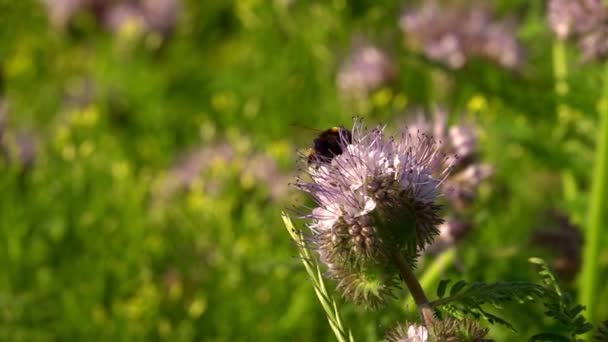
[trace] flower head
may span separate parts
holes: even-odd
[[[428,331],[424,326],[415,324],[409,324],[407,325],[400,325],[395,328],[389,332],[386,336],[386,342],[424,342],[429,341],[429,335]]]
[[[557,36],[563,40],[569,39],[575,41],[583,52],[583,60],[590,60],[608,57],[608,11],[601,0],[550,0],[547,12],[547,20],[550,27]]]
[[[485,338],[488,333],[488,329],[482,327],[475,321],[467,319],[458,320],[450,318],[442,320],[435,320],[432,326],[433,341],[452,342],[460,342],[464,341],[479,342],[492,341]],[[421,325],[406,323],[408,324],[398,326],[387,333],[385,340],[389,342],[424,342],[430,340],[428,329]]]
[[[606,14],[601,0],[550,0],[548,4],[548,10],[547,17],[549,25],[558,37],[562,39],[570,38],[574,35],[587,33],[592,31],[601,24]]]
[[[419,8],[408,10],[401,17],[399,21],[400,28],[406,35],[408,46],[425,54],[428,58],[442,63],[453,69],[458,69],[463,67],[471,57],[483,57],[509,69],[517,69],[522,63],[523,50],[515,35],[515,28],[510,21],[495,21],[492,13],[484,7],[441,7],[434,1],[429,1]]]
[[[439,226],[440,235],[435,239],[433,246],[425,251],[432,253],[438,253],[457,243],[472,231],[472,227],[469,209],[476,199],[480,185],[493,174],[493,166],[478,162],[478,150],[477,127],[471,122],[448,125],[447,114],[444,109],[436,109],[430,119],[421,112],[411,120],[407,126],[411,132],[421,132],[434,135],[438,141],[439,148],[442,153],[451,157],[443,161],[451,165],[452,171],[442,184],[442,190],[445,195],[444,200],[447,215],[444,219],[444,223]]]
[[[396,77],[396,68],[393,62],[385,52],[376,46],[369,44],[363,44],[355,49],[339,69],[337,77],[337,84],[341,92],[348,96],[354,96],[367,95]]]
[[[79,12],[88,12],[93,15],[98,22],[107,29],[113,32],[117,32],[126,28],[131,27],[144,32],[154,32],[159,34],[165,36],[171,33],[176,25],[181,6],[179,0],[136,0],[130,1],[76,0],[44,0],[51,21],[55,26],[62,27],[69,25]]]
[[[354,299],[387,293],[386,289],[391,283],[394,272],[387,272],[387,259],[396,252],[411,260],[430,243],[438,232],[437,226],[442,222],[436,200],[440,194],[441,184],[450,169],[444,165],[445,156],[438,151],[438,146],[430,136],[423,134],[413,135],[407,132],[396,138],[386,136],[382,126],[369,130],[363,128],[360,121],[356,121],[349,139],[341,133],[341,153],[328,160],[320,160],[308,166],[303,177],[297,179],[295,186],[312,196],[318,206],[305,216],[311,219],[309,226],[314,246],[318,249],[322,261],[328,266],[330,275],[339,280],[342,289],[355,288],[344,293]],[[362,286],[355,286],[354,280],[361,281]]]
[[[447,112],[442,109],[438,109],[433,112],[433,118],[427,118],[423,113],[419,113],[408,125],[410,132],[420,132],[434,135],[438,141],[439,148],[442,153],[451,157],[445,160],[453,169],[449,176],[442,185],[446,198],[450,200],[450,207],[461,211],[469,206],[476,197],[477,189],[482,182],[493,174],[493,166],[477,162],[478,149],[477,138],[477,127],[471,123],[462,123],[449,126],[447,122]]]

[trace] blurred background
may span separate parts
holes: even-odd
[[[439,138],[447,151],[466,156],[450,180],[458,191],[445,198],[446,221],[437,245],[422,259],[418,271],[431,294],[442,277],[484,281],[539,279],[526,259],[540,255],[555,268],[564,287],[576,298],[585,283],[580,274],[598,123],[598,105],[602,92],[603,38],[572,28],[572,10],[540,0],[463,1],[137,0],[0,0],[0,305],[0,341],[101,340],[244,341],[333,340],[333,335],[280,216],[281,210],[312,204],[288,186],[298,167],[298,153],[305,151],[319,131],[335,125],[351,126],[353,114],[364,118],[366,123],[427,130]],[[376,341],[396,322],[416,315],[406,309],[407,294],[398,292],[394,303],[375,312],[339,301],[345,324],[359,341]],[[560,328],[558,323],[542,318],[542,305],[510,306],[506,314],[523,336]],[[608,234],[599,234],[599,252],[593,263],[599,285],[606,282]],[[489,335],[499,341],[522,341],[499,326]],[[592,324],[608,318],[608,306],[593,307]],[[608,287],[592,290],[595,303],[608,303]]]

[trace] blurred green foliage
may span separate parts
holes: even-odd
[[[545,211],[556,208],[569,214],[575,224],[583,224],[594,145],[600,66],[579,64],[576,49],[569,49],[571,90],[562,102],[572,109],[558,117],[551,58],[552,37],[545,25],[542,1],[497,1],[500,14],[516,14],[521,24],[519,34],[527,49],[527,62],[521,73],[511,73],[479,60],[453,73],[405,49],[396,21],[404,4],[397,1],[222,1],[184,1],[174,32],[165,37],[156,34],[105,30],[88,15],[79,15],[68,27],[60,28],[50,24],[44,4],[35,0],[0,0],[0,101],[6,104],[6,121],[3,127],[0,188],[0,341],[87,340],[269,340],[331,340],[333,336],[279,215],[283,208],[306,201],[291,193],[272,196],[276,181],[286,183],[295,168],[296,150],[308,145],[315,133],[297,126],[320,128],[338,124],[349,126],[354,113],[365,117],[368,122],[391,123],[404,118],[406,107],[444,105],[453,110],[452,119],[464,112],[479,123],[482,158],[497,168],[492,182],[483,188],[474,210],[475,232],[458,247],[457,263],[446,270],[446,276],[483,281],[536,279],[526,260],[533,255],[552,256],[531,245],[531,232],[542,225]],[[336,70],[356,39],[362,37],[388,49],[400,66],[398,80],[357,105],[342,99],[335,84]],[[403,320],[405,312],[400,300],[392,307],[374,313],[343,303],[344,325],[353,331],[356,340],[377,340],[394,322]],[[164,195],[162,188],[188,151],[215,147],[224,142],[234,147],[230,158],[213,157],[188,185]],[[542,306],[522,315],[514,305],[511,318],[519,332],[528,337],[555,324],[541,318]],[[252,155],[268,156],[277,163],[277,176],[261,181],[249,161]],[[38,148],[32,164],[21,162],[17,136],[27,130]],[[508,332],[496,329],[491,336],[500,341],[509,341]],[[608,290],[603,288],[597,303],[608,303]],[[606,248],[598,261],[605,270],[608,260]],[[601,306],[597,317],[607,319],[608,307]],[[565,288],[576,294],[578,284],[572,280]]]

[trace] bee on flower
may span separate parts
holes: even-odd
[[[395,271],[390,261],[396,254],[414,264],[416,256],[439,234],[438,225],[442,223],[439,206],[436,202],[441,193],[441,186],[450,169],[446,163],[447,157],[439,151],[439,146],[430,135],[405,132],[393,137],[386,134],[384,127],[365,128],[360,120],[356,120],[351,130],[339,130],[340,153],[315,163],[308,162],[303,174],[296,179],[295,187],[310,195],[317,206],[303,216],[310,220],[308,226],[313,247],[318,251],[321,260],[328,268],[328,274],[337,280],[346,297],[375,306],[381,303],[395,285]]]

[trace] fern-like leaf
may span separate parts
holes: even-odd
[[[556,278],[542,258],[532,258],[528,260],[539,267],[539,274],[547,289],[544,304],[546,310],[545,315],[554,318],[567,328],[569,337],[568,341],[578,341],[576,336],[586,333],[592,329],[592,325],[588,323],[582,313],[585,309],[584,305],[576,304],[569,294],[563,292],[558,283]],[[545,335],[547,334],[540,334],[534,336]],[[539,342],[544,340],[535,340]]]
[[[602,322],[595,335],[595,340],[598,342],[608,342],[608,320],[603,322]]]
[[[453,284],[449,290],[449,296],[443,297],[448,290],[449,281],[445,280],[440,282],[437,293],[440,299],[432,302],[431,306],[444,312],[449,315],[458,319],[462,319],[468,316],[472,316],[477,319],[484,319],[493,324],[502,324],[515,331],[512,325],[503,319],[487,311],[483,306],[487,304],[500,309],[504,303],[511,302],[518,302],[522,303],[543,297],[546,291],[542,286],[536,284],[525,282],[499,282],[491,284],[487,284],[479,282],[469,283],[463,281],[459,281]]]

